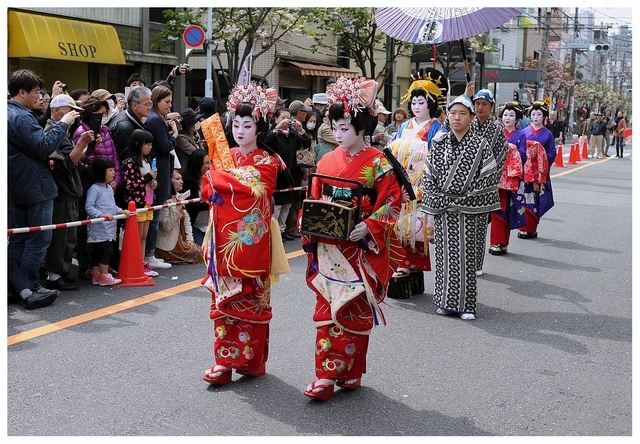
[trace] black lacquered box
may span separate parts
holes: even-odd
[[[309,197],[302,202],[301,232],[306,235],[342,240],[349,240],[349,235],[359,221],[362,190],[362,184],[356,181],[318,174],[311,174],[309,178],[308,197],[311,192],[313,179],[324,179],[333,183],[341,182],[353,185],[353,200],[343,200],[339,199],[329,200],[329,195],[326,199],[313,199]]]

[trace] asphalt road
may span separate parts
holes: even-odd
[[[556,206],[542,219],[538,240],[520,240],[512,233],[509,255],[502,257],[486,256],[484,274],[479,280],[479,310],[475,322],[436,315],[432,303],[433,275],[426,275],[426,293],[406,301],[388,300],[383,308],[389,324],[373,330],[363,388],[356,392],[337,392],[329,404],[309,401],[301,392],[313,378],[314,328],[311,321],[314,300],[303,279],[306,259],[303,255],[290,260],[292,272],[273,288],[270,354],[265,377],[254,379],[234,376],[233,384],[215,389],[200,379],[203,372],[212,362],[212,327],[208,318],[209,294],[201,287],[65,328],[8,346],[8,435],[548,435],[631,435],[631,311],[631,160],[629,144],[626,158],[587,162],[565,169],[552,168],[553,181]],[[177,266],[160,274],[155,287],[119,289],[96,288],[84,283],[80,291],[64,293],[53,306],[28,312],[19,305],[8,306],[8,337],[145,295],[200,279],[204,268],[200,266]],[[286,242],[288,252],[299,250],[298,242]]]

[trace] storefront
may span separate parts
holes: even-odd
[[[339,67],[311,63],[295,60],[287,60],[285,59],[281,61],[278,71],[279,96],[287,98],[291,101],[296,100],[303,100],[311,96],[317,92],[324,92],[326,89],[326,81],[330,78],[335,78],[340,76],[353,77],[359,76],[359,72]]]
[[[31,69],[43,78],[45,88],[50,89],[55,80],[60,80],[65,82],[69,91],[79,88],[112,88],[117,91],[121,76],[121,71],[125,69],[126,63],[116,30],[113,26],[78,20],[73,20],[15,11],[8,11],[9,40],[8,49],[8,65],[9,71],[21,68]]]

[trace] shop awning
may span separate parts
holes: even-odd
[[[358,72],[339,67],[322,65],[306,63],[288,60],[287,62],[299,68],[300,68],[301,74],[305,76],[337,77],[341,76],[348,77],[357,77],[361,75]]]
[[[62,60],[94,63],[117,64],[126,64],[117,33],[114,26],[85,22],[81,19],[71,20],[13,11],[9,11],[8,16],[9,40],[8,57],[25,57]]]

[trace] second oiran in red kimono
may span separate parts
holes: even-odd
[[[394,226],[399,214],[402,201],[402,192],[395,171],[383,153],[365,143],[364,137],[376,124],[373,105],[377,84],[372,80],[339,78],[335,85],[329,89],[330,97],[329,117],[334,134],[339,145],[335,150],[326,154],[317,165],[317,173],[335,178],[331,179],[317,177],[312,181],[311,198],[326,201],[355,201],[360,189],[339,179],[352,179],[362,184],[360,217],[347,240],[327,238],[304,234],[303,246],[308,256],[307,283],[315,295],[316,301],[313,319],[316,327],[315,358],[316,379],[306,388],[305,395],[314,399],[327,400],[331,398],[336,384],[343,389],[352,390],[360,388],[362,375],[366,372],[366,359],[369,335],[374,325],[385,320],[379,306],[385,296],[390,278],[397,264],[391,261],[391,250],[400,247],[395,234]]]

